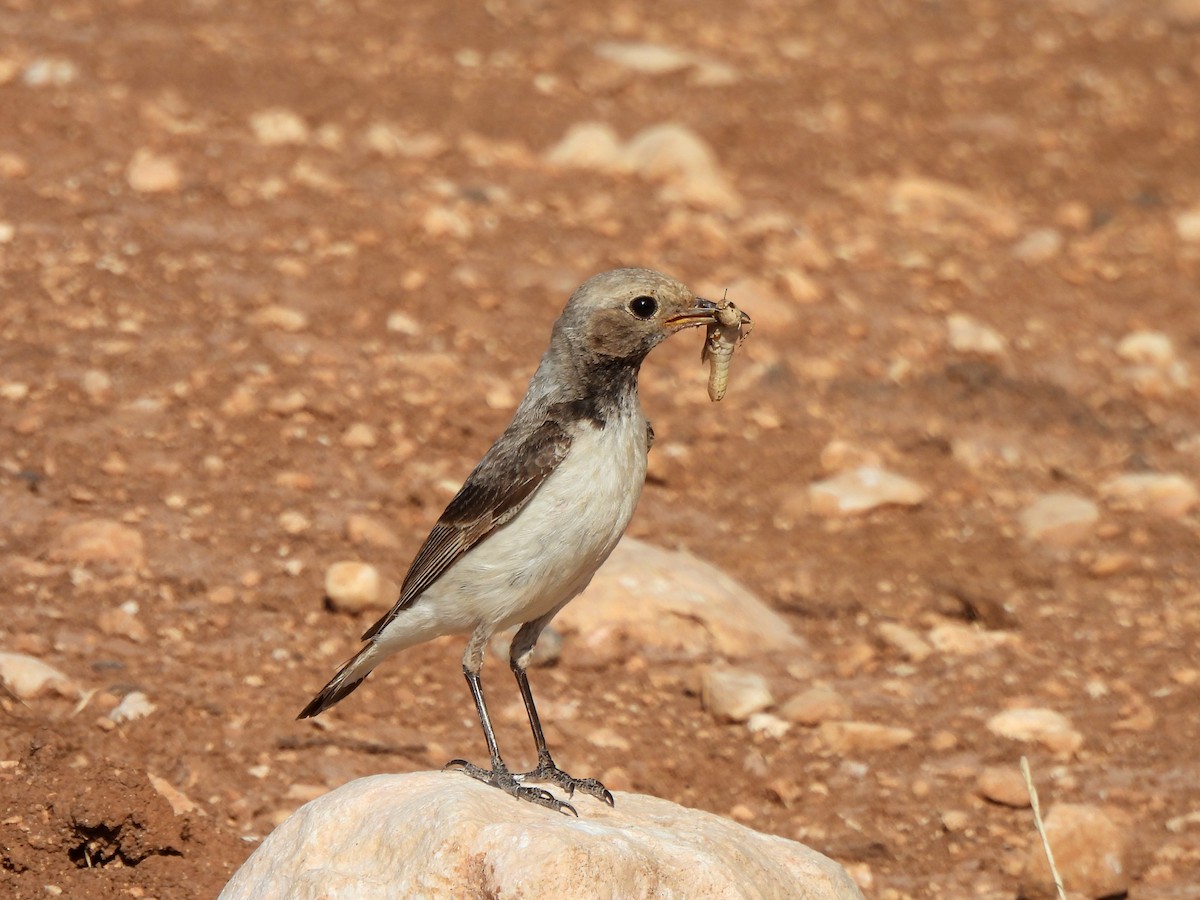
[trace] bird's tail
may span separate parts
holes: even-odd
[[[337,673],[329,682],[298,715],[298,719],[313,717],[334,705],[351,693],[383,659],[384,655],[376,643],[372,641],[339,669]]]

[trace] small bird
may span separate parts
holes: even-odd
[[[548,347],[510,424],[467,478],[416,555],[405,578],[397,604],[361,637],[368,644],[345,664],[297,718],[313,717],[345,698],[389,655],[446,634],[469,633],[462,664],[490,754],[490,770],[458,758],[446,764],[521,799],[576,815],[575,809],[543,789],[527,786],[526,782],[555,783],[572,797],[577,790],[613,804],[612,794],[595,778],[573,778],[555,765],[546,744],[526,672],[537,638],[556,614],[585,588],[625,531],[642,491],[653,434],[638,397],[638,371],[650,350],[681,329],[715,323],[717,304],[694,296],[682,283],[653,270],[627,267],[595,275],[577,288],[554,325]],[[486,648],[496,631],[520,625],[511,645],[510,664],[526,709],[537,752],[537,767],[526,773],[510,773],[500,754],[480,682]]]

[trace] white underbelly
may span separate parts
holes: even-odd
[[[497,630],[543,617],[581,592],[618,543],[632,516],[645,481],[647,445],[646,422],[638,408],[624,415],[612,417],[603,429],[584,424],[565,458],[536,491],[524,509],[515,518],[489,535],[446,571],[411,607],[401,613],[381,636],[386,643],[408,644],[441,634],[472,631],[482,625]]]

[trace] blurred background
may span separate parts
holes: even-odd
[[[708,402],[698,332],[670,340],[643,367],[641,396],[658,436],[632,536],[668,552],[683,577],[695,557],[719,567],[781,618],[791,649],[736,652],[712,639],[664,650],[650,633],[564,622],[535,682],[558,761],[573,772],[718,813],[833,855],[876,897],[1011,897],[1046,889],[1016,760],[1029,755],[1046,805],[1083,807],[1085,841],[1120,866],[1077,861],[1067,885],[1090,896],[1184,897],[1200,869],[1200,727],[1197,348],[1200,343],[1200,2],[1186,1],[712,3],[214,2],[0,1],[0,587],[3,591],[0,882],[9,896],[211,896],[269,830],[303,802],[362,774],[432,768],[484,752],[452,640],[416,649],[389,663],[334,713],[310,723],[292,720],[378,614],[440,510],[511,415],[567,296],[588,275],[620,264],[659,267],[711,298],[727,294],[756,319],[720,405]],[[521,706],[502,665],[491,663],[489,689],[513,766],[532,762]],[[377,586],[355,604],[326,601],[326,574],[337,561],[373,565]],[[713,700],[714,672],[748,671],[768,692],[743,716]]]

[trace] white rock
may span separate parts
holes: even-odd
[[[934,626],[927,633],[930,644],[939,652],[946,655],[961,656],[970,656],[977,655],[1009,642],[1014,638],[1006,632],[986,630],[974,625],[947,622]]]
[[[1021,772],[1015,766],[988,766],[981,771],[977,779],[977,792],[986,799],[996,803],[1015,808],[1026,808],[1032,804]]]
[[[247,317],[248,323],[257,327],[270,328],[292,333],[301,331],[308,326],[308,317],[303,311],[288,307],[273,304],[255,311]]]
[[[32,87],[50,86],[55,87],[64,87],[76,81],[80,73],[79,68],[73,61],[64,58],[42,57],[33,60],[26,66],[22,74],[22,78],[25,84]]]
[[[850,706],[841,695],[831,688],[825,687],[812,687],[794,696],[786,702],[780,710],[780,715],[787,720],[804,725],[816,725],[827,721],[846,718],[850,713]]]
[[[846,753],[880,751],[895,749],[911,743],[915,736],[914,731],[905,727],[890,726],[869,722],[847,721],[829,721],[821,724],[818,729],[818,733],[827,747],[837,753]]]
[[[155,711],[156,707],[142,691],[132,691],[126,695],[116,707],[108,713],[108,718],[117,723],[127,722],[147,717]]]
[[[545,153],[546,162],[556,166],[609,171],[620,170],[624,165],[624,152],[619,136],[611,126],[597,122],[585,122],[572,125],[562,139]]]
[[[822,481],[811,484],[808,489],[813,511],[826,516],[845,516],[861,514],[884,505],[913,506],[921,503],[927,498],[927,491],[914,481],[878,467],[863,466]]]
[[[1038,743],[1055,753],[1072,754],[1083,745],[1083,737],[1066,717],[1050,709],[1038,708],[1017,708],[998,713],[988,720],[987,728],[995,734],[1013,740],[1031,743]]]
[[[126,170],[126,179],[131,188],[138,193],[173,193],[179,190],[182,178],[178,164],[173,159],[158,154],[146,148],[141,148],[135,153]]]
[[[1004,355],[1007,349],[1007,341],[996,330],[972,317],[961,313],[950,314],[947,320],[949,346],[955,351],[961,353],[972,353],[994,357]]]
[[[1070,547],[1088,538],[1092,533],[1099,518],[1099,509],[1095,503],[1081,496],[1062,492],[1043,495],[1021,511],[1019,515],[1020,524],[1027,537],[1031,540],[1059,547]]]
[[[625,536],[583,594],[565,607],[554,623],[565,634],[585,643],[619,644],[626,639],[650,655],[683,658],[711,658],[714,654],[729,658],[784,652],[796,655],[807,654],[807,643],[793,633],[788,624],[741,584],[707,562],[685,552],[671,552]]]
[[[1200,243],[1200,207],[1196,207],[1177,214],[1175,220],[1176,232],[1180,240],[1190,243]]]
[[[929,657],[933,652],[933,648],[915,631],[897,623],[889,622],[883,622],[878,627],[878,633],[883,640],[897,649],[907,658],[915,662],[920,662]]]
[[[447,141],[439,135],[428,133],[411,133],[402,127],[391,122],[377,122],[368,126],[363,136],[363,143],[371,150],[386,158],[402,157],[412,159],[431,159],[445,152],[448,148]]]
[[[322,898],[326,900],[357,900],[364,897],[452,897],[485,896],[597,898],[606,897],[804,897],[810,900],[855,900],[863,895],[843,869],[831,860],[793,841],[758,833],[725,819],[648,796],[616,792],[614,809],[587,796],[575,796],[579,819],[511,798],[453,771],[362,778],[308,803],[276,829],[238,870],[220,895],[221,900],[270,900],[274,898]]]
[[[665,74],[682,70],[690,66],[692,62],[692,54],[670,47],[644,42],[620,42],[606,41],[595,44],[593,51],[599,56],[630,70],[647,74]]]
[[[1119,357],[1128,362],[1136,364],[1150,365],[1165,370],[1177,359],[1173,343],[1169,336],[1161,332],[1144,330],[1130,333],[1122,338],[1117,344],[1116,351]]]
[[[303,118],[293,111],[281,108],[271,108],[254,113],[250,118],[250,126],[257,140],[263,145],[270,146],[303,144],[309,139],[309,129]]]
[[[755,713],[761,712],[773,704],[773,696],[764,677],[756,673],[744,670],[710,667],[703,673],[702,690],[703,706],[719,719],[740,722],[745,721]]]
[[[1056,803],[1049,810],[1044,821],[1046,837],[1052,849],[1056,865],[1063,882],[1075,896],[1094,898],[1124,896],[1131,886],[1132,879],[1129,866],[1130,830],[1106,810],[1091,805]],[[1031,841],[1021,881],[1021,896],[1031,899],[1056,897],[1053,878],[1040,841]]]
[[[993,200],[964,187],[935,179],[916,176],[907,176],[899,179],[893,184],[889,197],[889,211],[913,225],[937,232],[956,222],[962,222],[970,226],[978,226],[998,238],[1013,239],[1019,231],[1020,221],[1016,213]]]
[[[1107,502],[1150,512],[1171,518],[1183,518],[1197,505],[1200,495],[1194,482],[1181,474],[1130,473],[1117,476],[1105,482],[1101,487],[1101,492]]]
[[[331,606],[336,610],[352,614],[373,609],[386,609],[394,603],[396,598],[376,567],[362,562],[343,561],[332,564],[327,570],[325,577],[325,594]]]
[[[105,565],[132,572],[144,565],[144,542],[140,533],[131,527],[111,520],[97,519],[77,523],[67,526],[57,537],[50,550],[50,557],[57,561],[81,565]]]
[[[367,423],[359,422],[350,425],[340,438],[342,446],[352,449],[367,449],[375,447],[378,442],[378,436],[374,427]]]
[[[747,728],[753,734],[762,734],[775,739],[780,739],[791,729],[791,723],[786,720],[767,712],[756,712],[747,719]]]
[[[23,701],[31,700],[50,692],[66,697],[78,697],[78,691],[71,680],[62,672],[38,659],[24,654],[4,652],[0,652],[0,681],[14,696]]]
[[[719,167],[714,153],[707,143],[689,128],[678,124],[668,123],[649,127],[636,134],[624,149],[624,164],[634,172],[647,178],[665,182],[664,199],[680,201],[702,207],[720,209],[732,213],[740,212],[742,201]]]
[[[1033,231],[1028,234],[1012,247],[1012,252],[1015,258],[1030,263],[1038,263],[1045,262],[1058,256],[1061,251],[1064,242],[1061,232],[1053,228],[1045,228]]]

